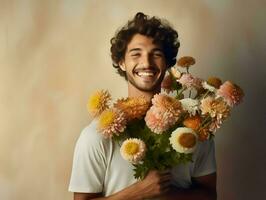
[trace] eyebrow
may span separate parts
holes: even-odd
[[[140,51],[143,49],[139,48],[135,48],[131,49],[128,51],[129,53],[135,51]],[[151,52],[159,51],[163,53],[163,50],[160,48],[155,48],[151,50],[153,51]]]
[[[142,49],[140,48],[132,48],[134,49],[130,49],[128,52],[136,51],[140,51]]]

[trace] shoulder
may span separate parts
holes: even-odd
[[[76,148],[84,150],[95,149],[105,149],[106,147],[112,141],[108,138],[106,138],[98,131],[97,130],[97,120],[93,120],[90,124],[83,128],[78,139],[76,144]]]

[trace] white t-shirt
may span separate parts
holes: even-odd
[[[137,181],[134,177],[133,166],[127,161],[122,158],[120,154],[120,147],[118,143],[113,141],[110,139],[105,139],[101,134],[96,131],[97,121],[93,120],[90,125],[84,128],[76,144],[74,155],[72,172],[69,187],[69,191],[73,192],[88,193],[98,193],[102,192],[104,196],[108,196],[121,190],[131,185]],[[172,170],[173,178],[173,182],[177,187],[184,188],[188,188],[191,184],[191,177],[198,177],[210,174],[216,171],[216,166],[214,144],[214,140],[209,140],[211,141],[200,142],[193,155],[193,162],[176,166]]]

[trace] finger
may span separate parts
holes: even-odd
[[[168,183],[171,184],[172,180],[172,178],[170,177],[165,177],[159,181],[159,185],[160,184]]]
[[[171,173],[171,170],[167,169],[168,170],[160,171],[159,174],[162,175],[163,175]]]
[[[160,180],[164,181],[162,180],[168,180],[172,178],[172,174],[167,174],[162,176],[161,175]]]
[[[161,184],[161,191],[169,191],[171,187],[171,182],[165,182]]]
[[[170,187],[166,187],[161,190],[161,191],[163,194],[168,192],[172,189]]]

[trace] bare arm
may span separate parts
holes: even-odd
[[[114,194],[107,197],[103,197],[101,193],[74,193],[74,200],[128,200],[140,200],[161,196],[169,191],[171,182],[171,175],[169,171],[161,173],[162,172],[154,171],[150,171],[146,178],[144,180],[137,182],[134,184]]]
[[[143,181],[140,181],[130,186],[123,190],[112,195],[107,197],[103,197],[101,193],[74,193],[74,200],[125,200],[123,199],[132,200],[140,200],[148,198],[156,197],[160,196],[164,200],[173,200],[177,199],[188,200],[217,200],[216,185],[216,173],[200,177],[193,178],[193,187],[190,189],[177,189],[173,187],[170,188],[170,174],[166,173],[162,174],[157,171],[151,171],[148,175]]]
[[[163,200],[173,200],[177,199],[188,200],[216,200],[217,198],[216,185],[216,172],[212,174],[195,178],[193,178],[193,187],[190,189],[183,189],[179,190],[175,188],[171,188],[171,191],[165,195],[161,196]]]

